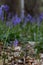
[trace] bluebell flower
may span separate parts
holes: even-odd
[[[36,22],[36,18],[34,17],[33,16],[30,22],[32,23]]]
[[[2,7],[0,7],[0,20],[2,20],[3,22],[4,18],[4,13],[2,9]]]
[[[19,42],[16,38],[14,41],[14,46],[17,46]]]
[[[16,25],[20,23],[21,22],[21,18],[18,17],[18,15],[16,15],[12,17],[12,21],[14,25]]]
[[[33,17],[29,14],[28,13],[27,17],[30,21],[32,18]]]
[[[24,17],[24,22],[23,26],[24,28],[27,23],[28,21],[29,23],[32,19],[32,17],[29,13],[28,15]]]
[[[24,21],[27,22],[31,21],[32,17],[29,13],[25,18]]]
[[[43,19],[43,13],[41,13],[40,16],[39,15],[41,22]]]
[[[9,7],[6,3],[6,5],[1,5],[1,6],[4,10],[4,11],[8,12],[9,11]]]
[[[0,6],[0,18],[2,14],[2,8]]]

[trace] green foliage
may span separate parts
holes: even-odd
[[[6,24],[1,21],[0,22],[0,41],[5,41],[5,40],[7,36],[8,27],[5,25]]]
[[[36,44],[36,47],[34,48],[37,48],[38,54],[42,49],[43,51],[43,23],[42,21],[39,27],[37,24],[38,23],[32,23],[32,24],[28,22],[23,28],[23,24],[19,24],[15,26],[14,25],[11,29],[9,26],[6,26],[6,22],[4,22],[0,21],[0,41],[5,42],[3,43],[8,43],[9,42],[10,44],[10,41],[14,41],[15,39],[19,39],[17,40],[23,43],[26,43],[27,41],[31,41],[40,42],[42,43]],[[22,44],[24,45],[26,44]]]
[[[40,25],[39,27],[36,23],[30,24],[32,23],[27,23],[23,28],[23,24],[19,24],[15,26],[14,26],[11,28],[5,25],[7,24],[3,22],[0,22],[0,41],[6,41],[4,40],[9,41],[14,41],[16,37],[19,41],[23,42],[30,41],[39,41],[39,42],[43,41],[43,21]]]
[[[35,45],[35,49],[37,49],[37,54],[42,53],[43,53],[43,42],[40,42]]]

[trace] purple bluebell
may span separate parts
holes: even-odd
[[[32,23],[36,22],[36,18],[34,17],[33,16],[30,22]]]
[[[12,21],[14,25],[16,25],[20,23],[21,22],[21,18],[18,17],[18,15],[16,15],[12,17]]]
[[[7,4],[5,5],[6,4],[0,6],[4,9],[4,11],[8,12],[9,8],[9,6]]]
[[[33,17],[29,14],[28,13],[27,17],[30,21],[32,18]]]
[[[0,18],[2,15],[2,8],[0,6]]]
[[[25,18],[24,21],[27,22],[31,21],[32,17],[29,13]]]
[[[2,7],[0,7],[0,20],[2,20],[3,22],[4,18],[4,13],[2,9]]]
[[[43,21],[43,13],[41,13],[39,17],[41,21],[42,19]]]
[[[17,46],[19,42],[16,38],[14,41],[14,46]]]
[[[28,15],[24,17],[24,22],[23,26],[24,28],[27,23],[28,22],[30,22],[32,18],[32,17],[29,13]]]

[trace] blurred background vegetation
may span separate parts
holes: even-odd
[[[43,0],[34,0],[36,1],[32,0],[24,0],[24,9],[26,9],[27,13],[29,9],[30,10],[29,13],[31,12],[31,7],[33,9],[34,6],[34,11],[37,12],[35,11],[40,12],[38,11],[42,12],[43,12]],[[8,0],[10,1],[6,0],[0,0],[0,5],[6,3],[4,4],[8,4],[10,7],[11,9],[12,7],[12,10],[17,12],[19,15],[21,10],[21,5],[20,0],[16,1],[18,0],[14,1],[16,0]],[[27,6],[27,10],[26,8]],[[17,5],[14,5],[15,4]],[[37,9],[38,7],[38,10]],[[33,12],[33,14],[34,14],[34,13]]]
[[[0,21],[0,41],[4,42],[7,45],[6,43],[10,43],[11,41],[14,41],[16,39],[19,41],[23,43],[26,43],[27,41],[35,41],[35,42],[39,42],[39,45],[37,44],[35,48],[37,48],[38,50],[43,50],[43,47],[42,47],[43,46],[43,19],[42,22],[38,24],[41,24],[38,27],[37,22],[32,24],[32,25],[30,21],[26,25],[24,25],[24,20],[22,21],[23,22],[15,26],[14,25],[12,25],[12,22],[11,22],[12,20],[10,20],[10,23],[7,24],[8,26],[6,26],[6,21],[4,21],[4,22]],[[31,14],[31,16],[38,15],[39,13],[43,12],[43,0],[26,0],[24,1],[26,3],[24,4],[25,14],[28,14],[28,13]],[[21,10],[20,10],[21,8],[20,8],[20,2],[19,2],[20,0],[0,0],[0,5],[1,5],[5,3],[5,4],[8,4],[10,7],[10,11],[13,12],[14,14],[17,13],[19,16]],[[13,1],[14,1],[14,2]],[[14,3],[15,3],[15,4]],[[16,4],[17,4],[17,5]],[[15,5],[15,6],[14,5]],[[34,5],[35,5],[35,6]],[[38,7],[37,6],[38,6]],[[40,21],[40,20],[39,20]],[[9,25],[10,24],[10,25]],[[25,45],[25,44],[24,45]]]

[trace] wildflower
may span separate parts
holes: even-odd
[[[21,19],[16,15],[12,17],[12,21],[14,25],[16,25],[20,23],[21,21]]]
[[[1,6],[4,10],[4,11],[8,12],[9,8],[10,7],[6,4],[7,5],[1,5]]]
[[[32,17],[29,13],[25,18],[25,22],[27,22],[31,21]]]
[[[0,18],[2,15],[2,8],[0,6]]]
[[[36,18],[34,16],[31,20],[31,24],[32,23],[36,22]]]
[[[3,22],[4,18],[4,13],[2,9],[2,7],[0,7],[0,20],[2,20]]]
[[[39,17],[40,17],[40,20],[43,20],[43,13],[41,13]]]
[[[29,14],[28,13],[27,17],[30,21],[32,18],[33,17]]]
[[[17,46],[18,44],[18,40],[16,38],[14,41],[14,46]]]
[[[8,13],[9,7],[6,5],[1,5],[0,10],[0,18],[3,22],[4,20],[4,13],[5,15],[4,10],[7,14]]]

